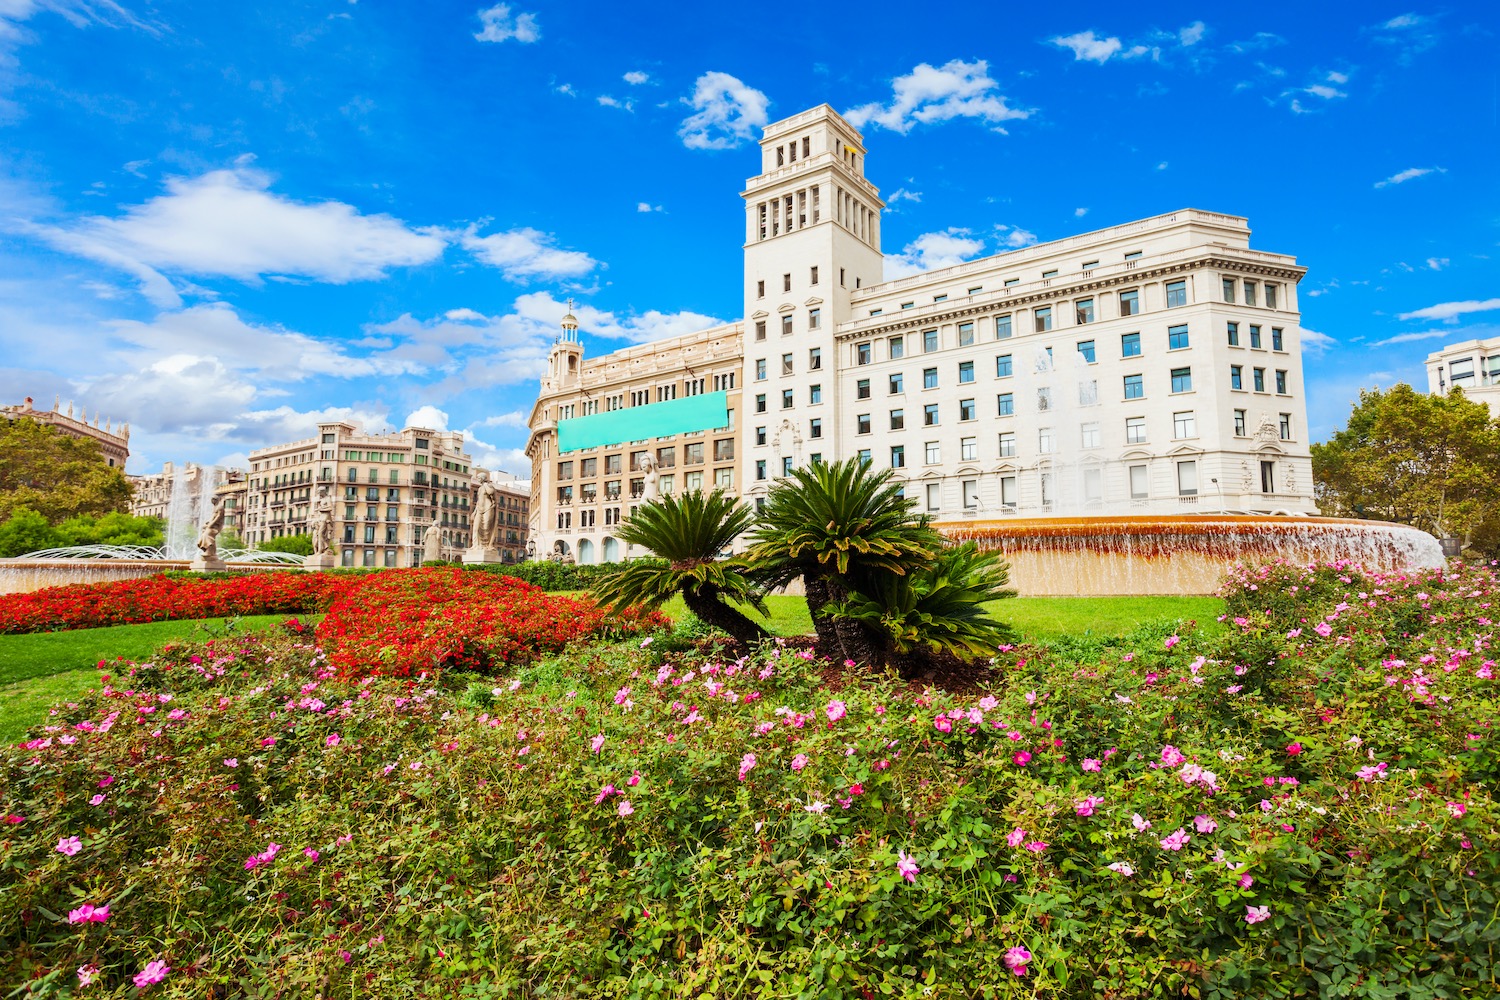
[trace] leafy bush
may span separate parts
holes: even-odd
[[[469,571],[490,573],[511,577],[538,586],[547,591],[577,591],[587,589],[594,580],[617,569],[615,564],[581,565],[547,561],[529,561],[515,564],[479,564],[466,567]]]
[[[1493,995],[1500,908],[1497,887],[1494,571],[1464,566],[1411,579],[1320,575],[1297,607],[1308,623],[1269,634],[1268,587],[1247,574],[1225,595],[1237,612],[1224,639],[1144,628],[1119,645],[1006,648],[991,692],[954,696],[863,675],[857,688],[825,690],[821,665],[779,644],[730,663],[679,650],[656,666],[656,641],[584,647],[503,671],[486,690],[467,671],[340,680],[327,654],[294,633],[177,646],[72,706],[0,760],[0,976],[42,997],[76,988],[79,968],[98,969],[98,992],[123,996],[150,962],[169,969],[155,995],[759,997],[1475,997]],[[1273,702],[1245,687],[1250,655],[1272,649],[1292,698]]]
[[[313,544],[311,536],[304,534],[292,534],[276,538],[268,539],[257,544],[256,548],[262,551],[281,552],[296,554],[305,556],[313,554]]]

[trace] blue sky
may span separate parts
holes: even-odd
[[[826,101],[863,127],[870,175],[890,204],[883,232],[890,276],[1189,206],[1249,216],[1256,248],[1295,254],[1310,271],[1302,286],[1310,422],[1317,439],[1342,425],[1359,388],[1407,380],[1424,387],[1423,358],[1444,343],[1500,333],[1500,22],[1495,4],[1266,4],[1227,10],[1194,5],[974,5],[972,10],[872,3],[846,9],[764,4],[747,20],[734,5],[513,3],[268,0],[251,4],[121,0],[0,0],[0,398],[74,399],[133,425],[131,471],[153,471],[164,461],[241,462],[249,449],[312,434],[314,421],[338,416],[399,427],[410,417],[468,432],[477,459],[524,475],[524,422],[563,302],[573,297],[592,354],[738,317],[743,180],[757,169],[759,126]]]

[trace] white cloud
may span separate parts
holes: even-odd
[[[1347,92],[1339,89],[1336,85],[1346,84],[1350,78],[1349,74],[1336,71],[1331,71],[1322,75],[1320,79],[1304,87],[1282,91],[1281,98],[1291,97],[1289,109],[1298,114],[1314,113],[1318,109],[1304,104],[1297,95],[1311,95],[1325,102],[1348,97]]]
[[[663,206],[659,205],[654,206],[648,202],[642,202],[637,203],[637,212],[641,213],[664,212]]]
[[[1075,61],[1091,61],[1102,64],[1121,51],[1123,42],[1117,37],[1099,38],[1092,29],[1067,36],[1059,36],[1051,39],[1051,43],[1059,47],[1069,49],[1074,53]]]
[[[1285,39],[1271,32],[1258,32],[1253,36],[1246,40],[1230,43],[1227,47],[1230,52],[1241,54],[1268,49],[1285,43]]]
[[[1436,271],[1440,271],[1450,264],[1450,259],[1445,257],[1428,257],[1425,262],[1428,269]]]
[[[1037,235],[1029,230],[1017,227],[1010,227],[1003,225],[996,225],[997,232],[1004,233],[1002,240],[1003,245],[1010,248],[1019,248],[1031,245],[1038,241]]]
[[[577,97],[578,93],[571,83],[564,83],[553,88],[556,93]]]
[[[403,425],[405,427],[418,427],[430,429],[436,431],[445,431],[449,429],[449,413],[429,404],[420,407],[408,414]]]
[[[920,202],[922,198],[922,192],[918,191],[910,191],[904,188],[899,188],[890,193],[886,201],[887,206],[894,205],[902,201],[908,201],[916,203]]]
[[[1029,118],[1031,111],[1009,107],[1004,96],[997,92],[998,84],[988,74],[988,63],[984,60],[967,63],[955,59],[937,68],[923,62],[907,74],[894,79],[891,104],[869,103],[844,112],[844,117],[858,129],[870,123],[904,134],[918,124],[930,124],[961,118],[977,119],[1003,132],[999,126],[1003,121]]]
[[[1401,334],[1373,342],[1370,347],[1377,347],[1451,337],[1455,334],[1450,330],[1435,330],[1430,331]]]
[[[729,149],[755,137],[754,132],[768,123],[767,111],[770,102],[766,95],[727,73],[712,71],[702,75],[697,79],[692,97],[684,101],[696,111],[681,123],[678,133],[686,147],[693,149]]]
[[[1320,356],[1339,342],[1330,335],[1303,327],[1300,331],[1300,339],[1304,355]]]
[[[482,30],[474,35],[475,39],[484,42],[502,42],[513,39],[521,43],[535,43],[541,36],[536,14],[521,12],[512,15],[510,5],[502,3],[478,12]]]
[[[1305,92],[1325,99],[1329,99],[1348,96],[1331,86],[1316,84],[1305,88]]]
[[[1197,21],[1179,30],[1178,36],[1181,46],[1190,47],[1201,41],[1206,33],[1206,27],[1203,21]]]
[[[974,237],[968,229],[956,228],[922,234],[910,243],[898,254],[887,254],[884,263],[884,280],[890,280],[935,269],[957,265],[975,257],[983,251],[985,245],[983,240]]]
[[[641,71],[631,71],[624,74],[622,79],[626,82],[632,85],[639,85],[647,83],[650,79],[649,74]]]
[[[1451,321],[1463,314],[1500,310],[1500,297],[1486,300],[1469,300],[1443,303],[1399,315],[1400,320],[1418,319]]]
[[[1088,214],[1089,209],[1086,207],[1080,207],[1074,209],[1074,216],[1077,218],[1081,218]]]
[[[363,215],[351,205],[335,201],[301,203],[270,192],[270,176],[244,165],[190,178],[171,178],[166,183],[167,192],[114,217],[95,216],[61,226],[32,226],[31,230],[61,248],[131,273],[140,281],[143,293],[159,305],[175,306],[180,296],[162,272],[253,281],[269,275],[339,283],[382,278],[390,268],[425,264],[441,256],[446,240],[433,230],[415,230],[389,215]]]
[[[581,331],[595,336],[641,343],[678,336],[724,324],[724,320],[690,311],[668,313],[652,310],[629,316],[621,316],[612,311],[599,310],[587,304],[574,304],[573,313],[578,320]],[[559,301],[546,292],[523,294],[515,301],[515,316],[555,332],[567,310],[567,304]]]
[[[1169,165],[1168,161],[1160,161],[1155,168],[1158,171],[1164,171],[1168,169]]]
[[[500,269],[508,280],[522,283],[535,278],[553,279],[582,277],[599,266],[599,262],[585,252],[560,249],[554,246],[555,236],[527,227],[481,237],[477,233],[478,226],[470,226],[460,237],[461,245],[485,263]]]
[[[616,108],[627,111],[634,111],[634,101],[630,99],[621,100],[609,95],[601,95],[596,98],[597,103],[602,106]]]
[[[527,428],[528,415],[520,410],[507,413],[490,416],[478,422],[475,426],[490,427],[500,427]]]
[[[1381,188],[1396,185],[1434,173],[1446,173],[1446,168],[1439,167],[1425,168],[1414,168],[1403,170],[1383,180],[1376,182],[1374,188]]]

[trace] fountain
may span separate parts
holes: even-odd
[[[1296,564],[1350,560],[1374,571],[1411,571],[1442,567],[1446,563],[1437,539],[1417,528],[1386,522],[1304,516],[1225,514],[1219,515],[1052,517],[939,523],[935,526],[952,541],[976,541],[982,549],[1001,551],[1011,567],[1011,583],[1023,596],[1172,595],[1213,594],[1228,569],[1239,562],[1264,562],[1279,559]]]

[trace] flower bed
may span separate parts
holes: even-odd
[[[356,577],[288,571],[205,577],[161,575],[106,583],[68,585],[19,594],[0,596],[0,634],[56,631],[171,620],[247,615],[322,612],[337,595],[359,583]]]
[[[0,764],[0,979],[43,995],[77,987],[185,997],[252,992],[283,995],[947,997],[1493,996],[1500,852],[1495,801],[1494,571],[1470,568],[1406,579],[1277,568],[1245,574],[1226,591],[1230,632],[1220,638],[1146,627],[1122,641],[1089,639],[1001,651],[993,693],[959,697],[875,681],[828,691],[818,665],[781,646],[729,663],[639,640],[582,648],[478,682],[459,672],[343,680],[327,656],[293,633],[178,647],[59,716]]]
[[[592,601],[548,595],[539,587],[511,577],[443,567],[364,576],[335,600],[317,631],[319,639],[331,649],[331,663],[345,675],[381,674],[399,676],[441,668],[492,670],[559,651],[571,641],[610,630],[625,635],[666,624],[665,617],[627,612],[611,616]]]

